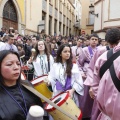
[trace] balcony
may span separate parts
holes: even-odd
[[[74,27],[80,29],[80,21],[76,21],[78,22],[75,22]]]
[[[94,24],[94,18],[87,18],[86,21],[86,26],[93,26]]]
[[[46,12],[47,8],[47,4],[46,0],[42,0],[42,10]]]

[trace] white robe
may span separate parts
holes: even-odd
[[[27,63],[27,64],[30,69],[34,68],[34,78],[39,77],[37,76],[41,76],[47,74],[48,74],[49,70],[48,69],[48,64],[47,55],[42,55],[42,57],[41,57],[38,55],[36,59],[36,60],[33,61],[32,65]],[[50,64],[50,69],[51,69],[54,62],[54,60],[52,56],[50,54],[50,62],[49,60]],[[41,60],[43,60],[43,70],[42,67]]]
[[[60,63],[54,63],[52,68],[49,73],[48,78],[52,86],[53,92],[53,96],[55,96],[64,91],[58,90],[56,88],[56,78],[64,87],[65,85],[65,83],[67,75],[65,76],[64,76],[66,68],[66,64],[64,64],[64,66]],[[83,95],[84,91],[83,82],[81,75],[79,72],[79,70],[77,64],[73,64],[72,71],[71,80],[71,84],[72,88],[74,88],[76,92],[80,95]],[[75,96],[76,96],[74,93],[74,100],[76,104],[77,101],[77,105],[78,103],[79,105],[78,100]]]

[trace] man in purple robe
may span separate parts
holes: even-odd
[[[90,86],[91,86],[92,82],[94,82],[93,78],[94,70],[95,63],[99,56],[103,54],[103,53],[109,49],[109,47],[107,46],[103,46],[105,47],[99,47],[92,58],[90,62],[87,70],[88,72],[87,73],[87,77],[84,83],[85,85]],[[94,99],[94,103],[93,104],[91,116],[91,120],[96,120],[100,112],[100,111],[97,106],[96,101],[97,100],[93,98],[95,97],[94,96],[91,89],[89,91],[90,97]]]
[[[95,96],[96,97],[98,106],[101,112],[102,112],[97,119],[98,120],[119,120],[120,118],[120,113],[119,115],[120,107],[119,103],[120,99],[120,93],[116,87],[111,77],[110,70],[106,70],[101,79],[100,76],[100,69],[103,64],[107,61],[107,51],[106,51],[97,59],[94,70],[94,74],[93,78],[94,82],[91,83],[93,93]],[[116,28],[111,28],[113,29],[108,30],[105,38],[106,40],[107,41],[112,45],[113,49],[113,53],[117,53],[115,52],[120,51],[120,30]],[[117,57],[114,61],[113,63],[114,67],[115,73],[118,79],[120,79],[120,57]]]
[[[83,52],[84,54],[79,55],[79,58],[77,62],[79,67],[80,68],[81,68],[83,72],[82,76],[84,79],[85,81],[88,73],[87,69],[88,70],[89,63],[91,60],[94,54],[97,50],[98,39],[98,35],[97,34],[93,34],[91,35],[90,36],[90,46],[83,48]],[[90,119],[91,115],[92,108],[93,104],[93,99],[90,98],[89,93],[89,89],[90,87],[85,85],[84,88],[84,96],[79,98],[80,104],[80,109],[81,109],[83,114],[83,118],[87,119],[86,118]]]

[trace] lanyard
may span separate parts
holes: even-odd
[[[91,58],[93,57],[93,51],[91,47],[89,45],[88,48]],[[96,49],[97,51],[97,46]]]
[[[40,64],[42,71],[43,76],[45,74],[44,67],[45,66],[46,71],[48,74],[47,69],[45,62],[44,56],[38,56],[40,59]]]
[[[91,58],[93,57],[93,52],[91,47],[89,45],[88,48]]]
[[[19,90],[22,96],[24,103],[25,111],[24,109],[14,97],[3,85],[2,87],[6,92],[17,104],[21,109],[23,112],[26,118],[27,114],[27,110],[28,112],[27,107],[25,100],[22,90],[19,84],[18,83]]]

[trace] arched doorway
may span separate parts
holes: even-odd
[[[3,27],[7,28],[5,29],[10,29],[8,28],[12,27],[17,30],[18,30],[18,20],[17,13],[14,3],[13,4],[12,0],[8,0],[5,5],[3,11]]]

